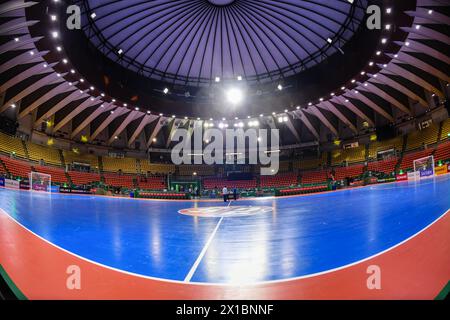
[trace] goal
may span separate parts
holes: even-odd
[[[435,175],[435,171],[434,156],[428,156],[426,157],[414,160],[414,171],[418,179],[434,176]]]
[[[51,192],[51,175],[38,172],[30,172],[29,174],[29,178],[30,190],[35,191]]]

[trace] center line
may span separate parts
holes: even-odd
[[[184,282],[190,282],[191,279],[199,265],[204,256],[216,233],[224,217],[221,217],[215,228],[209,238],[197,259],[186,276],[184,280]]]

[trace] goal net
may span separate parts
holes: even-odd
[[[50,192],[51,190],[51,175],[37,172],[30,172],[29,175],[30,190],[39,191]]]
[[[418,179],[433,176],[435,175],[435,169],[434,158],[433,156],[430,156],[426,157],[414,160],[414,171]]]

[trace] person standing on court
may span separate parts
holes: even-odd
[[[226,186],[224,186],[222,191],[224,200],[224,202],[227,202],[228,200],[228,190]]]
[[[237,189],[235,186],[233,189],[233,196],[235,202],[237,199]]]

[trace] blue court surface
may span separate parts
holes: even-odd
[[[0,207],[28,229],[58,246],[80,256],[105,265],[133,273],[170,280],[217,283],[255,282],[286,279],[322,272],[356,262],[381,252],[405,240],[423,229],[445,213],[450,207],[450,175],[417,182],[408,182],[373,186],[330,193],[296,197],[241,200],[231,202],[228,211],[239,206],[263,207],[267,210],[246,215],[198,217],[178,213],[181,209],[229,206],[223,202],[181,201],[157,201],[39,193],[0,189]]]

